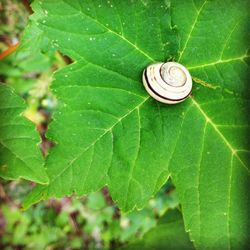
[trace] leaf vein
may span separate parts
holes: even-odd
[[[222,139],[227,146],[229,148],[233,155],[235,155],[239,162],[240,162],[242,167],[246,170],[249,175],[250,173],[250,171],[245,164],[241,159],[237,153],[237,150],[234,148],[233,147],[221,132],[216,125],[209,117],[202,108],[199,104],[199,103],[195,101],[194,97],[191,97],[191,99],[195,105],[201,113],[212,126],[217,133]]]
[[[197,15],[192,26],[190,31],[187,37],[187,39],[181,52],[180,51],[180,55],[178,61],[181,61],[181,59],[185,50],[186,50],[187,46],[188,43],[191,38],[191,36],[197,23],[199,19],[199,17],[204,7],[207,2],[207,0],[205,0],[201,7],[200,8],[197,13]]]
[[[217,61],[205,64],[199,65],[188,67],[189,70],[197,69],[207,67],[213,66],[218,64],[222,64],[229,63],[235,61],[241,61],[245,64],[244,59],[249,58],[250,56],[246,54],[243,55],[239,57],[226,59],[224,60],[217,60]]]
[[[66,171],[69,167],[71,167],[73,163],[77,160],[89,149],[93,146],[104,136],[114,128],[120,121],[124,119],[131,113],[138,108],[139,108],[150,98],[148,97],[147,97],[135,107],[123,116],[116,122],[103,133],[95,140],[90,144],[90,145],[83,149],[83,151],[71,160],[70,164],[66,165],[67,166],[63,168],[61,172],[60,172],[51,180],[50,184],[52,184],[56,179],[60,177],[62,173]]]
[[[141,49],[135,44],[134,44],[130,41],[124,36],[120,34],[109,28],[103,24],[96,18],[96,19],[92,17],[87,14],[81,9],[80,12],[81,13],[103,28],[107,30],[111,33],[117,36],[121,39],[123,40],[133,47],[139,52],[142,54],[151,61],[154,62],[155,60],[149,55]],[[74,8],[78,11],[80,10],[76,9],[73,5],[72,7],[69,3],[66,4],[70,5],[73,9]]]

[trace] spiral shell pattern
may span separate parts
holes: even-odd
[[[178,103],[183,101],[190,95],[192,88],[192,79],[190,74],[188,70],[182,65],[178,63],[174,62],[168,62],[164,63],[158,63],[150,65],[144,70],[143,75],[143,83],[148,93],[155,99],[163,103],[172,104]]]

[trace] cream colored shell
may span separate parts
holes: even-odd
[[[192,87],[192,79],[190,74],[188,70],[182,65],[178,63],[174,62],[168,62],[164,63],[158,63],[150,65],[144,70],[143,75],[143,83],[148,93],[155,99],[163,103],[172,104],[178,103],[183,101],[190,95]]]

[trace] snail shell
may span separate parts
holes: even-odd
[[[174,62],[168,62],[164,63],[158,63],[150,65],[144,70],[143,75],[143,83],[148,93],[155,99],[163,103],[172,104],[178,103],[183,101],[190,95],[192,87],[192,79],[190,74],[188,70],[182,65],[178,63]]]

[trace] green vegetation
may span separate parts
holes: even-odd
[[[32,1],[32,10],[29,1],[3,0],[0,4],[0,82],[0,174],[1,178],[0,248],[5,249],[195,249],[244,249],[248,246],[250,225],[247,219],[250,204],[249,187],[249,172],[250,146],[248,138],[249,130],[249,61],[250,47],[249,16],[250,2],[246,0],[237,1],[229,0],[182,0],[107,1],[55,0]],[[154,100],[146,93],[141,80],[143,69],[151,63],[171,60],[181,63],[190,71],[193,81],[192,93],[186,101],[177,105],[165,105]]]

